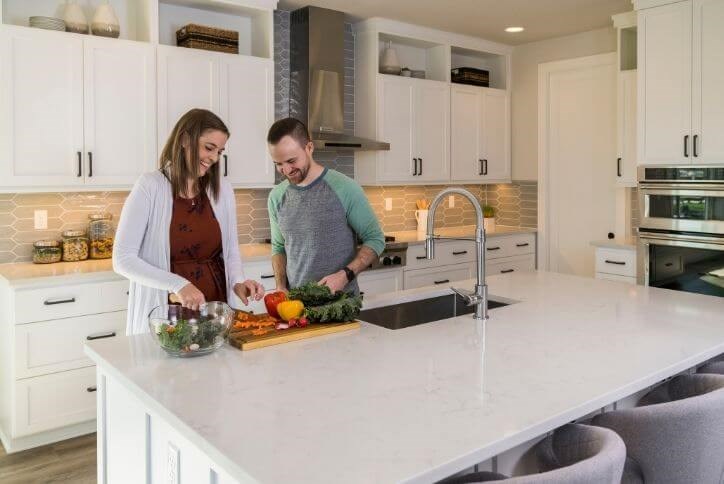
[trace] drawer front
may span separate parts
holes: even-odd
[[[467,263],[465,264],[460,264],[444,266],[433,268],[405,271],[404,276],[404,288],[409,289],[429,286],[442,285],[449,285],[456,281],[464,280],[473,278],[475,273],[474,264]]]
[[[623,282],[634,285],[637,283],[636,278],[634,277],[611,274],[601,273],[597,272],[595,275],[596,279],[606,280],[610,280],[614,281]]]
[[[535,270],[535,257],[532,255],[518,256],[501,259],[497,259],[486,263],[486,276],[490,276],[499,274],[503,274],[517,272],[530,272]]]
[[[15,381],[15,387],[13,437],[19,437],[96,419],[96,392],[94,391],[96,383],[96,367],[88,367],[79,369]]]
[[[360,292],[367,296],[377,294],[382,294],[402,290],[403,280],[403,271],[400,267],[396,269],[386,269],[362,272],[358,277],[358,281]]]
[[[125,335],[127,311],[120,311],[111,313],[92,315],[19,325],[15,326],[15,378],[19,379],[85,367],[94,365],[85,355],[83,349],[85,343],[90,340]]]
[[[535,238],[534,234],[521,234],[508,236],[492,237],[486,240],[486,259],[494,259],[519,255],[535,254]]]
[[[595,270],[596,272],[619,275],[634,277],[636,276],[636,251],[599,248],[596,251],[596,259]]]
[[[262,261],[260,262],[246,263],[243,268],[246,277],[261,283],[267,291],[274,290],[276,286],[273,269],[271,261]]]
[[[91,283],[44,288],[17,290],[14,294],[14,301],[15,323],[20,324],[39,321],[44,321],[93,314],[127,310],[129,284],[127,280],[118,280],[99,283]]]
[[[413,270],[475,261],[476,255],[476,246],[474,241],[436,241],[435,246],[435,257],[432,261],[425,258],[425,244],[415,245],[408,248],[407,254],[406,269]]]

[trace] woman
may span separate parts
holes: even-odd
[[[228,182],[221,180],[217,163],[225,148],[230,133],[222,120],[207,110],[193,109],[181,117],[174,128],[161,154],[159,170],[141,176],[125,202],[117,231],[113,254],[113,269],[130,280],[127,334],[148,332],[147,317],[154,307],[168,302],[171,293],[184,306],[195,310],[207,300],[230,301],[235,293],[246,305],[249,299],[260,300],[264,292],[262,285],[253,280],[244,280],[238,244],[234,193]]]

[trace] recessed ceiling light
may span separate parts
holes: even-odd
[[[516,33],[521,32],[525,29],[522,27],[509,27],[505,29],[505,31],[511,33]]]

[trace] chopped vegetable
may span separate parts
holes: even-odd
[[[279,303],[276,308],[279,315],[283,320],[288,321],[292,319],[296,319],[302,315],[304,311],[304,305],[301,301],[297,300],[292,300]]]
[[[277,330],[281,330],[288,329],[289,327],[288,323],[280,322],[278,324],[277,322],[276,328]]]
[[[158,328],[157,333],[158,338],[161,345],[166,348],[172,350],[193,351],[211,346],[216,342],[216,338],[221,336],[224,326],[213,320],[203,320],[193,324],[186,320],[178,320],[175,325],[164,323]]]

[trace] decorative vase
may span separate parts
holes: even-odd
[[[74,1],[68,1],[65,6],[63,19],[66,27],[66,31],[75,33],[84,34],[88,34],[88,23],[81,7]]]
[[[488,217],[484,218],[484,230],[487,232],[495,232],[496,224],[495,218],[493,217]]]
[[[93,35],[115,38],[118,38],[120,34],[120,27],[118,19],[112,6],[106,0],[106,2],[98,6],[96,10],[92,21],[91,28]]]
[[[380,73],[399,75],[401,71],[401,67],[399,61],[396,50],[390,46],[392,42],[388,41],[388,45],[386,49],[385,49],[381,58],[380,67]]]

